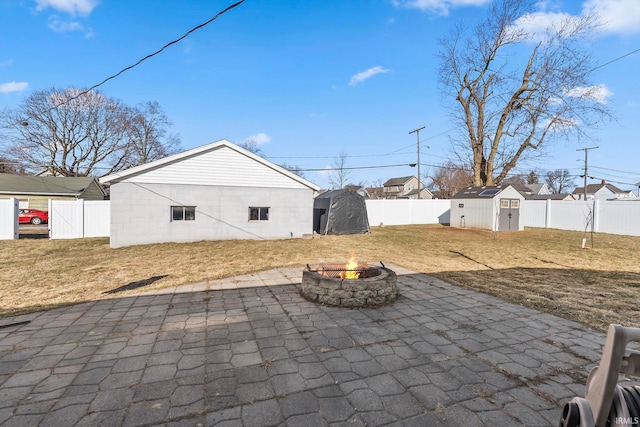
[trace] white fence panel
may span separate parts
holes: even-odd
[[[596,231],[606,233],[630,235],[631,236],[640,236],[640,201],[619,201],[597,201],[598,208],[596,215]]]
[[[73,201],[49,200],[49,217],[50,239],[68,239],[88,237],[108,237],[110,232],[110,210],[109,201],[87,201],[81,199]]]
[[[70,201],[66,200],[55,200],[49,199],[49,226],[51,239],[70,239],[83,237],[83,199]]]
[[[578,231],[595,231],[593,227],[594,209],[595,204],[593,200],[585,201],[555,201],[555,203],[551,203],[550,214],[550,218],[548,221],[548,228]]]
[[[521,212],[524,219],[524,225],[528,227],[536,227],[543,228],[548,227],[547,218],[547,213],[548,201],[544,200],[524,200]]]
[[[9,198],[7,199],[0,199],[0,240],[11,240],[19,238],[19,232],[18,215],[19,201],[15,198]]]
[[[393,200],[385,199],[380,200],[366,200],[368,218],[370,226],[377,226],[381,224],[388,225],[423,224],[428,224],[449,223],[450,209],[450,200],[439,200],[427,199],[423,200],[407,199],[397,199]]]
[[[523,207],[524,208],[525,226],[550,228],[577,231],[598,232],[636,236],[640,236],[640,201],[626,201],[622,200],[614,201],[599,200],[575,201],[558,201],[554,200],[540,201],[525,200]]]
[[[110,237],[110,201],[84,201],[84,237]]]

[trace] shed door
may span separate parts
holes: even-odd
[[[499,226],[498,231],[506,231],[519,230],[519,223],[520,201],[519,199],[500,199]]]

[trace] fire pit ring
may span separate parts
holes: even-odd
[[[380,307],[394,302],[397,297],[397,277],[394,271],[385,267],[381,262],[381,267],[359,266],[351,270],[346,270],[344,264],[331,263],[333,264],[319,264],[313,268],[308,265],[303,271],[301,287],[301,295],[307,300],[323,304],[351,308]],[[348,273],[357,272],[357,278],[346,278]]]

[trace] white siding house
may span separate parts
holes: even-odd
[[[269,239],[298,238],[313,231],[313,197],[320,187],[224,139],[216,142],[102,178],[100,182],[111,187],[111,247],[153,243],[235,239]]]
[[[488,229],[494,231],[519,231],[524,230],[524,218],[521,219],[521,211],[523,207],[524,196],[510,185],[500,185],[496,186],[468,187],[455,194],[451,200],[450,223],[451,227]]]

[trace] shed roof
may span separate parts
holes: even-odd
[[[95,177],[67,177],[45,176],[19,175],[0,173],[0,194],[26,194],[49,196],[79,196],[95,181]],[[104,193],[102,187],[96,183],[97,187]]]
[[[466,187],[465,189],[461,190],[452,197],[452,199],[466,199],[475,198],[486,199],[490,199],[496,196],[511,185],[498,185],[496,186],[488,186]]]

